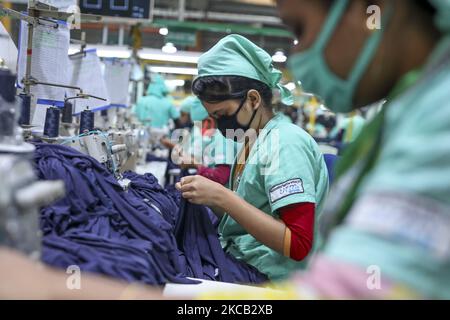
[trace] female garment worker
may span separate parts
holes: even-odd
[[[175,150],[179,159],[180,166],[184,169],[197,169],[197,174],[223,185],[227,184],[229,180],[231,168],[238,150],[238,144],[231,140],[225,138],[220,131],[215,129],[215,121],[211,118],[199,99],[193,96],[189,101],[190,117],[194,123],[189,138],[177,148]]]
[[[173,105],[171,101],[167,98],[168,90],[165,84],[163,76],[158,75],[153,75],[147,90],[147,95],[139,99],[135,108],[135,113],[140,121],[146,126],[154,128],[161,129],[169,125],[169,120],[172,119],[175,121],[180,117],[180,113]]]
[[[371,30],[367,28],[369,2],[357,0],[277,0],[282,20],[292,28],[299,40],[295,55],[291,56],[290,69],[308,92],[313,92],[324,98],[327,105],[335,111],[347,113],[354,109],[387,98],[388,102],[381,113],[368,125],[349,149],[340,166],[337,182],[331,192],[324,215],[328,231],[332,229],[322,252],[306,274],[290,280],[298,285],[292,290],[300,297],[303,289],[312,288],[316,297],[357,298],[395,298],[414,297],[450,299],[450,22],[450,0],[387,0],[369,1],[381,7],[381,29]]]
[[[289,91],[279,84],[282,73],[273,67],[270,55],[242,36],[230,35],[220,41],[199,59],[199,75],[193,83],[193,92],[199,97],[209,114],[216,119],[218,128],[226,138],[235,138],[244,144],[231,171],[230,189],[199,176],[184,177],[177,186],[182,192],[183,197],[193,203],[207,205],[223,215],[219,228],[220,239],[224,250],[239,260],[251,265],[272,280],[285,278],[292,272],[305,266],[308,256],[317,243],[315,223],[320,215],[323,203],[328,190],[328,174],[322,155],[313,139],[299,127],[284,121],[272,111],[272,89],[281,89],[284,103],[291,104],[293,99]]]

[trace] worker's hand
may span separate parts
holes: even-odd
[[[160,143],[165,147],[169,149],[171,149],[177,146],[168,138],[164,137],[160,139]]]
[[[183,177],[180,182],[176,184],[176,189],[182,192],[182,196],[190,202],[195,204],[204,205],[211,207],[216,207],[220,206],[219,201],[220,203],[221,198],[228,190],[222,185],[204,177],[196,175],[197,176],[191,176]]]

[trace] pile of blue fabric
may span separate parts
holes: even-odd
[[[247,284],[260,284],[268,281],[268,278],[262,274],[255,268],[243,262],[239,261],[224,251],[220,243],[217,232],[217,226],[219,221],[213,212],[207,207],[192,204],[182,199],[180,206],[180,213],[178,222],[175,229],[176,238],[180,249],[185,253],[188,269],[188,273],[195,278],[232,283]]]
[[[153,177],[145,176],[139,178],[132,176],[134,181],[129,192],[125,192],[106,168],[92,158],[65,146],[36,143],[35,163],[39,178],[45,180],[64,180],[67,193],[66,197],[41,210],[41,222],[43,234],[43,261],[55,267],[66,268],[71,265],[77,265],[84,271],[98,273],[132,282],[136,281],[148,284],[159,285],[169,282],[186,283],[186,267],[183,253],[178,250],[173,231],[178,209],[175,203],[165,193]],[[146,201],[138,194],[144,193]]]
[[[41,225],[43,233],[43,261],[52,266],[65,269],[75,264],[83,271],[96,273],[131,282],[138,282],[154,285],[161,285],[168,282],[181,283],[197,283],[186,279],[188,277],[235,283],[260,283],[266,281],[266,277],[250,266],[238,261],[224,252],[218,239],[217,230],[218,220],[210,209],[185,202],[177,190],[167,191],[159,185],[157,179],[151,174],[139,175],[132,172],[126,172],[123,177],[131,180],[128,191],[124,191],[110,172],[94,159],[68,147],[36,142],[35,162],[38,176],[43,180],[64,180],[66,188],[66,197],[41,210]]]

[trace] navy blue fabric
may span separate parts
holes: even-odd
[[[132,282],[160,285],[170,282],[181,283],[196,283],[185,278],[189,277],[235,283],[261,283],[267,281],[266,277],[250,266],[225,253],[221,247],[217,233],[218,220],[210,209],[185,202],[177,190],[164,190],[152,174],[139,175],[128,171],[123,176],[131,180],[128,191],[124,191],[110,172],[94,159],[68,147],[35,142],[36,150],[35,154],[36,170],[40,180],[64,180],[66,188],[66,197],[41,210],[41,227],[44,235],[42,260],[47,264],[64,269],[72,265],[78,265],[82,271],[98,273]]]
[[[129,186],[129,192],[134,194],[137,197],[142,199],[147,202],[152,204],[159,208],[165,220],[171,224],[174,227],[178,218],[178,210],[179,198],[178,194],[173,191],[170,192],[166,190],[159,184],[157,179],[153,175],[149,173],[142,175],[140,175],[130,171],[123,174],[124,178],[129,179],[131,182]]]
[[[329,181],[331,185],[334,181],[335,171],[336,163],[338,162],[339,158],[338,156],[329,154],[325,154],[324,157],[325,162],[328,170],[329,176]]]
[[[181,201],[179,219],[175,231],[176,236],[179,248],[184,251],[189,270],[189,274],[193,277],[201,279],[233,283],[250,284],[260,284],[268,281],[267,277],[255,268],[243,262],[239,261],[224,251],[221,246],[218,236],[217,229],[213,224],[212,218],[216,220],[216,227],[218,222],[209,208],[192,204],[182,199]]]
[[[39,178],[45,180],[64,180],[67,193],[66,197],[41,210],[41,224],[44,237],[42,258],[44,262],[57,267],[66,268],[70,265],[77,265],[84,271],[95,272],[129,281],[138,281],[148,284],[160,285],[168,282],[193,283],[185,279],[187,269],[183,253],[178,250],[173,232],[177,205],[167,197],[159,186],[149,176],[135,177],[130,192],[124,192],[113,176],[96,160],[65,146],[36,143],[35,162]],[[145,193],[145,197],[156,203],[162,214],[148,203],[136,195],[141,192]],[[155,195],[143,190],[143,185],[156,190]]]

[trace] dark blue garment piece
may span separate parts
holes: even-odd
[[[173,195],[160,186],[157,179],[152,174],[148,173],[144,175],[140,175],[133,172],[124,172],[123,176],[131,181],[129,188],[129,192],[149,203],[153,208],[157,208],[167,222],[168,222],[174,227],[178,218],[178,205],[179,203]]]
[[[325,162],[328,170],[329,176],[329,181],[331,185],[334,182],[335,170],[336,165],[339,159],[339,157],[335,155],[327,154],[325,154],[324,157]]]
[[[175,231],[176,236],[179,248],[184,251],[189,270],[190,276],[195,278],[233,283],[250,284],[260,284],[268,281],[268,278],[254,267],[236,259],[225,252],[222,248],[218,237],[217,230],[214,226],[211,215],[214,215],[209,208],[202,206],[194,205],[182,199],[180,206],[180,210],[179,219]]]
[[[160,285],[168,282],[185,283],[193,283],[185,279],[187,268],[183,254],[178,250],[173,231],[178,208],[151,176],[131,176],[137,181],[132,183],[131,192],[125,192],[106,168],[92,158],[65,146],[36,143],[35,161],[37,174],[42,180],[64,180],[66,188],[66,197],[41,210],[41,224],[44,236],[42,261],[57,267],[66,268],[70,265],[77,265],[84,271],[97,273],[129,281],[139,281],[147,284]],[[137,195],[144,193],[151,202],[145,201]]]

